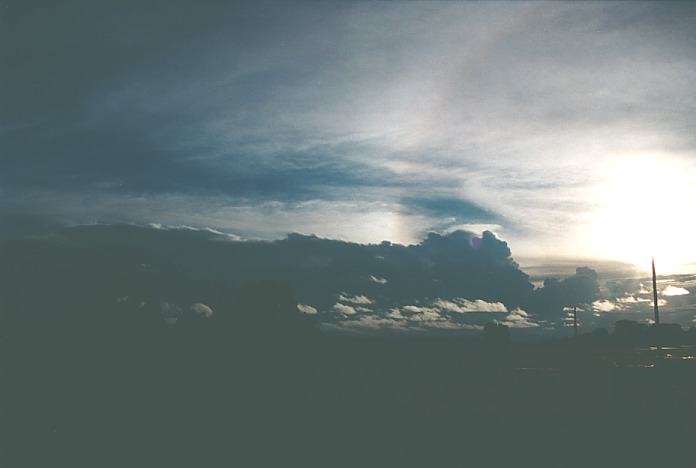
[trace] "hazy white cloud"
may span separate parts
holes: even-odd
[[[612,301],[604,299],[595,301],[592,305],[594,311],[601,312],[611,312],[621,308],[619,305]]]
[[[661,294],[665,296],[675,296],[688,295],[689,291],[686,289],[682,287],[672,286],[674,285],[668,285],[667,287],[662,290]]]
[[[430,314],[439,314],[439,310],[436,308],[420,306],[412,305],[406,305],[401,308],[402,310],[410,313],[421,314],[425,313]]]
[[[375,303],[373,300],[363,295],[357,295],[353,296],[347,295],[344,293],[339,294],[339,300],[344,302],[348,302],[354,304],[367,305]]]
[[[209,318],[213,316],[214,311],[211,307],[205,304],[201,303],[195,303],[190,306],[190,310],[195,314],[201,316],[205,318]]]
[[[464,2],[420,3],[329,2],[321,7],[300,5],[249,15],[249,41],[235,41],[238,28],[199,24],[192,31],[206,31],[178,48],[176,35],[161,38],[171,63],[190,71],[184,78],[160,62],[118,74],[126,45],[112,41],[101,72],[90,75],[97,93],[59,92],[82,78],[78,66],[65,66],[62,80],[55,80],[57,102],[36,99],[35,87],[52,78],[50,73],[25,75],[21,68],[3,92],[19,96],[8,101],[33,104],[34,114],[61,115],[78,143],[65,145],[60,166],[25,153],[38,147],[50,155],[59,127],[47,136],[33,133],[31,149],[8,137],[3,153],[18,154],[0,168],[6,179],[25,178],[3,193],[3,208],[15,202],[14,211],[52,213],[63,221],[152,222],[162,226],[192,226],[246,238],[278,238],[293,230],[361,242],[413,242],[429,229],[444,231],[460,226],[502,232],[515,252],[528,256],[553,251],[559,254],[610,255],[613,243],[596,241],[611,236],[625,242],[626,225],[613,234],[597,213],[621,213],[626,204],[613,190],[634,179],[624,176],[641,154],[679,161],[678,184],[684,196],[663,202],[662,213],[685,213],[696,189],[693,89],[696,67],[693,51],[693,10],[681,3],[619,2]],[[447,213],[427,213],[406,200],[435,193],[441,198],[472,203],[492,214],[491,219],[467,219],[454,209]],[[691,242],[696,227],[687,216],[664,216],[684,257],[696,258]],[[103,165],[87,164],[91,145],[79,143],[96,134],[103,135]],[[55,58],[74,65],[74,51],[56,41]],[[73,15],[74,31],[92,31],[95,19]],[[36,194],[37,181],[54,180],[60,184]],[[112,24],[101,22],[106,37],[115,37]],[[61,186],[65,173],[78,180],[69,187]],[[5,118],[11,123],[17,110],[7,107]],[[147,154],[153,164],[141,165],[140,154]],[[139,147],[120,147],[124,140],[136,141]],[[636,228],[646,227],[640,218],[631,216]],[[133,132],[128,140],[112,129]],[[287,185],[283,193],[272,192],[276,185]],[[228,17],[226,7],[220,6],[221,17]],[[85,196],[94,202],[85,208]]]
[[[534,328],[539,326],[539,324],[533,321],[527,312],[518,308],[511,311],[505,318],[505,319],[499,322],[511,328]]]
[[[161,315],[165,322],[166,323],[172,325],[176,324],[179,319],[183,313],[183,311],[178,305],[164,301],[159,303],[159,306]]]
[[[483,326],[479,325],[457,322],[449,320],[444,320],[438,321],[427,322],[426,326],[431,329],[452,330],[479,331],[483,330]]]
[[[373,315],[364,315],[350,320],[343,320],[333,323],[322,324],[323,330],[336,331],[377,331],[381,330],[396,331],[416,331],[420,329],[408,326],[405,321]]]
[[[354,307],[340,303],[336,303],[333,307],[333,311],[346,315],[354,315],[358,313],[358,312]]]
[[[429,330],[446,330],[479,331],[483,329],[481,325],[456,322],[439,315],[432,310],[421,310],[417,312],[411,312],[406,318],[398,309],[394,309],[385,315],[365,314],[352,318],[322,325],[325,330],[338,331],[378,331],[382,330],[412,332],[425,332]]]
[[[472,301],[460,298],[455,298],[451,300],[436,299],[433,303],[433,305],[445,311],[457,313],[484,312],[491,312],[506,313],[508,311],[505,305],[499,302],[487,302],[479,299]]]
[[[398,308],[393,308],[387,313],[387,317],[398,320],[405,320],[406,318],[401,312]]]
[[[317,309],[311,306],[312,305],[302,304],[297,304],[297,307],[299,311],[305,314],[313,315],[318,313]]]
[[[226,233],[210,227],[205,226],[203,227],[196,227],[183,224],[177,225],[164,225],[160,223],[148,223],[149,226],[155,229],[162,230],[185,230],[197,232],[205,232],[219,236],[225,237],[229,239],[238,241],[242,239],[241,237],[235,234],[231,233]]]
[[[373,276],[375,275],[370,275],[369,278],[372,282],[379,284],[385,284],[388,282],[387,279],[381,277]]]
[[[406,318],[412,322],[422,322],[443,321],[447,319],[439,313],[438,309],[431,308],[427,308],[412,306],[405,306],[403,310],[412,313]]]
[[[647,303],[651,302],[651,300],[647,298],[632,296],[634,295],[627,295],[617,298],[616,301],[621,304],[632,304]]]

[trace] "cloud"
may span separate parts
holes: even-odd
[[[160,302],[159,307],[160,314],[163,319],[167,324],[172,325],[176,324],[183,314],[183,310],[175,304],[168,302],[162,301],[164,302]]]
[[[672,286],[673,285],[669,285],[661,291],[661,294],[665,296],[677,296],[688,295],[689,293],[690,292],[686,289],[682,287]]]
[[[620,309],[620,306],[613,302],[609,300],[604,299],[602,300],[598,300],[592,303],[592,307],[594,311],[601,312],[611,312]]]
[[[634,304],[647,303],[651,302],[651,300],[647,298],[632,296],[634,295],[627,295],[617,298],[616,301],[621,304]]]
[[[426,323],[428,328],[438,330],[450,330],[473,331],[481,331],[484,327],[481,325],[472,324],[456,322],[448,320],[440,321],[430,322]]]
[[[480,325],[456,322],[441,316],[431,310],[423,310],[411,313],[408,317],[404,317],[399,311],[392,311],[388,315],[367,314],[344,320],[340,320],[336,322],[323,324],[322,329],[329,331],[344,332],[349,331],[358,332],[356,331],[369,332],[384,331],[418,333],[425,333],[429,331],[479,331],[484,328]]]
[[[202,303],[196,303],[191,305],[190,310],[195,314],[200,316],[204,318],[211,318],[213,315],[213,309],[207,305]]]
[[[348,302],[353,304],[357,304],[366,305],[373,304],[373,300],[363,295],[354,295],[356,296],[345,295],[345,293],[339,294],[339,300],[344,302]]]
[[[575,274],[562,279],[548,278],[544,280],[543,287],[535,290],[533,294],[532,305],[527,307],[533,311],[548,318],[556,318],[562,315],[562,308],[591,303],[600,298],[600,288],[598,275],[595,270],[585,267],[576,268]]]
[[[2,217],[9,212],[56,216],[61,223],[112,222],[156,222],[165,225],[207,226],[251,238],[276,239],[291,231],[306,230],[323,236],[363,242],[415,242],[428,230],[446,232],[454,226],[486,226],[505,235],[518,253],[544,253],[551,244],[557,253],[593,253],[593,241],[580,236],[598,206],[608,202],[600,186],[606,159],[630,161],[636,153],[657,153],[687,160],[694,144],[691,76],[696,68],[693,52],[693,7],[686,3],[545,3],[445,2],[432,7],[415,2],[406,4],[341,3],[280,5],[264,10],[221,3],[194,11],[177,3],[136,9],[136,2],[119,2],[110,15],[77,15],[88,2],[76,2],[55,11],[56,19],[48,25],[39,12],[23,15],[23,28],[9,28],[1,44],[6,84],[0,92],[2,129],[0,173],[3,177]],[[140,26],[110,19],[139,16],[149,26],[145,48]],[[100,66],[83,67],[98,52]],[[78,51],[73,47],[77,38],[89,38]],[[52,37],[50,52],[41,41],[42,37]],[[87,208],[80,202],[86,198],[95,201]],[[177,28],[160,18],[174,18]],[[25,56],[38,58],[27,65]]]
[[[384,278],[371,275],[369,275],[369,279],[373,282],[379,284],[385,284],[388,282],[387,279]]]
[[[414,314],[434,314],[439,316],[439,311],[437,308],[427,307],[412,305],[406,305],[401,308],[401,310]]]
[[[299,311],[305,314],[312,315],[318,314],[318,310],[310,305],[304,304],[297,304],[297,307]]]
[[[482,312],[497,312],[504,313],[508,312],[507,306],[499,302],[491,303],[479,299],[472,301],[460,298],[455,298],[451,300],[436,299],[433,304],[438,307],[449,312],[459,313]]]
[[[348,315],[354,315],[358,313],[358,312],[354,307],[347,305],[339,303],[335,303],[333,306],[333,310],[341,314]]]
[[[162,314],[176,319],[180,314],[175,303],[190,304],[202,297],[216,297],[216,303],[235,303],[237,294],[249,284],[272,280],[293,293],[299,312],[317,316],[319,322],[329,324],[366,315],[400,321],[400,326],[422,329],[471,329],[493,319],[511,321],[517,327],[544,320],[550,324],[562,321],[564,304],[557,309],[549,299],[566,298],[560,293],[577,289],[593,291],[595,285],[592,273],[581,271],[564,282],[549,282],[552,294],[546,296],[545,288],[535,289],[527,276],[513,259],[508,244],[486,231],[481,236],[459,231],[447,235],[431,234],[418,244],[402,245],[387,242],[365,245],[298,234],[292,234],[279,241],[222,241],[216,234],[186,229],[160,229],[123,225],[93,225],[60,230],[49,236],[29,241],[43,247],[32,252],[54,251],[73,259],[74,248],[90,252],[90,256],[78,256],[80,271],[87,272],[99,265],[111,270],[119,277],[130,277],[138,287],[119,291],[119,295],[130,295],[129,304],[144,301],[155,305],[163,297],[173,299],[162,305]],[[8,265],[39,263],[30,250],[16,249],[14,241],[0,241],[5,252],[16,252]],[[390,280],[382,284],[366,280],[375,272]],[[12,280],[18,283],[30,280],[29,270]],[[526,322],[521,320],[521,309],[531,316]],[[114,263],[114,258],[132,259],[128,262]],[[225,278],[224,289],[220,284],[220,278]],[[114,293],[107,300],[113,302]]]
[[[388,312],[386,316],[389,318],[399,320],[406,320],[406,318],[401,312],[398,308],[393,308]]]
[[[342,320],[335,323],[325,324],[321,327],[325,330],[343,332],[348,331],[403,331],[419,331],[420,329],[408,326],[405,321],[390,318],[371,315],[365,315],[349,320]]]
[[[438,309],[432,308],[412,306],[406,306],[401,309],[411,314],[407,316],[407,320],[414,322],[423,322],[442,321],[447,320],[440,313]]]
[[[520,308],[513,310],[506,316],[504,320],[497,322],[512,328],[535,328],[539,326],[539,324],[531,320],[529,314]]]

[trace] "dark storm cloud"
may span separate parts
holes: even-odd
[[[223,315],[236,298],[237,292],[247,284],[262,283],[284,285],[293,293],[301,311],[307,312],[332,330],[477,331],[487,322],[497,321],[515,328],[532,330],[558,326],[564,317],[563,308],[570,299],[585,303],[593,301],[597,275],[590,269],[579,269],[577,274],[546,288],[535,290],[526,275],[513,260],[508,245],[487,231],[480,237],[460,230],[446,236],[432,234],[419,244],[409,246],[387,243],[365,245],[294,234],[281,241],[236,241],[211,230],[141,228],[130,226],[93,226],[67,229],[32,240],[1,241],[5,257],[2,267],[2,299],[6,309],[31,314],[74,307],[88,309],[125,301],[138,307],[167,303],[182,310],[200,303]],[[560,287],[565,297],[560,302],[556,297]]]

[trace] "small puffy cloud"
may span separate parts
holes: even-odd
[[[428,322],[445,320],[445,318],[441,315],[437,309],[422,308],[423,310],[419,312],[414,313],[408,317],[408,320],[414,322]]]
[[[333,307],[333,311],[346,315],[354,315],[358,313],[358,312],[354,307],[340,303],[336,303]]]
[[[406,318],[401,312],[399,309],[395,308],[392,308],[387,315],[387,317],[394,319],[401,320],[405,320]]]
[[[363,295],[359,295],[351,296],[345,294],[347,293],[341,293],[339,296],[339,300],[345,302],[361,305],[366,305],[373,304],[374,301],[367,297]]]
[[[636,297],[632,295],[626,295],[617,299],[617,302],[621,304],[632,304],[645,303],[650,302],[650,299],[646,298],[638,297]]]
[[[407,305],[397,309],[391,309],[390,314],[393,317],[402,317],[411,322],[430,322],[447,320],[447,318],[441,314],[441,312],[438,308],[413,305]]]
[[[195,303],[190,306],[190,310],[195,314],[203,317],[208,318],[212,317],[213,313],[213,309],[207,305],[202,303]]]
[[[318,313],[317,309],[311,306],[312,305],[302,304],[297,304],[297,309],[301,312],[305,314],[312,315],[314,315]]]
[[[412,305],[407,305],[403,307],[402,308],[403,311],[415,314],[428,313],[432,313],[437,314],[439,313],[438,309],[434,308],[420,306]]]
[[[667,296],[676,296],[687,295],[690,293],[687,289],[680,287],[669,285],[662,291],[662,295]]]
[[[372,332],[381,330],[396,331],[417,331],[413,327],[407,326],[406,321],[391,318],[373,315],[364,315],[359,317],[346,320],[342,320],[333,324],[326,323],[321,326],[324,330],[344,332],[349,331],[361,331]]]
[[[500,323],[507,326],[511,328],[529,328],[538,327],[539,325],[531,320],[530,316],[527,312],[523,310],[518,308],[513,310],[507,315],[503,321],[499,322]]]
[[[378,277],[373,275],[369,275],[369,279],[373,282],[379,284],[385,284],[388,282],[387,279],[386,279],[382,277]]]
[[[601,312],[611,312],[621,308],[620,306],[613,302],[609,300],[597,300],[592,303],[592,307],[594,311]]]
[[[439,321],[431,322],[427,323],[428,328],[446,330],[460,330],[475,331],[479,331],[483,330],[483,326],[479,325],[463,323],[455,322],[448,320]]]
[[[166,302],[160,302],[160,311],[162,315],[169,316],[180,316],[182,312],[181,308],[177,305],[172,303]]]
[[[482,312],[490,312],[507,313],[508,311],[505,305],[499,302],[488,302],[479,299],[472,301],[459,298],[455,298],[451,300],[438,299],[432,304],[435,306],[449,312],[459,313]]]
[[[181,308],[174,304],[167,302],[160,302],[160,313],[165,322],[166,323],[172,325],[176,324],[178,320],[181,316],[183,312]]]
[[[439,315],[435,309],[419,308],[420,312],[405,315],[398,309],[391,309],[387,315],[373,314],[365,314],[355,317],[350,317],[332,324],[323,323],[322,328],[326,330],[355,332],[362,331],[391,331],[414,332],[425,332],[429,330],[448,330],[477,331],[482,330],[482,326],[474,324],[461,323],[450,320],[446,317]]]

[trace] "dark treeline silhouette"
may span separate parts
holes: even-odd
[[[650,460],[635,441],[650,439],[656,454],[688,442],[696,412],[696,375],[689,349],[653,352],[649,347],[673,341],[688,344],[695,333],[665,324],[658,328],[620,321],[611,333],[600,330],[574,340],[522,343],[510,341],[510,328],[493,322],[469,340],[459,335],[341,335],[320,333],[316,317],[298,311],[298,279],[286,280],[298,271],[282,262],[263,279],[260,273],[243,281],[230,281],[241,267],[221,267],[220,241],[201,240],[199,233],[123,229],[124,236],[95,236],[92,230],[78,230],[46,240],[11,241],[13,251],[3,250],[1,319],[2,373],[2,456],[7,466],[464,466],[534,460],[535,465],[574,457],[572,462]],[[594,272],[581,269],[569,279],[550,283],[541,291],[560,308],[596,295]],[[448,275],[456,266],[441,247],[453,240],[433,236],[423,247],[437,263],[426,267]],[[327,257],[318,254],[293,261],[324,265]],[[519,278],[517,266],[505,260],[502,269],[512,278]],[[252,258],[227,253],[222,262],[247,262]],[[323,245],[323,241],[297,236],[286,241]],[[334,282],[315,273],[310,278],[325,285]],[[655,434],[655,427],[669,425],[670,433]],[[260,250],[283,248],[273,244],[263,244]],[[319,269],[330,277],[339,270]],[[509,259],[505,250],[493,259]],[[564,291],[582,291],[564,299]],[[402,257],[402,268],[414,266]],[[347,256],[361,255],[358,247]],[[385,270],[370,273],[387,277]]]

